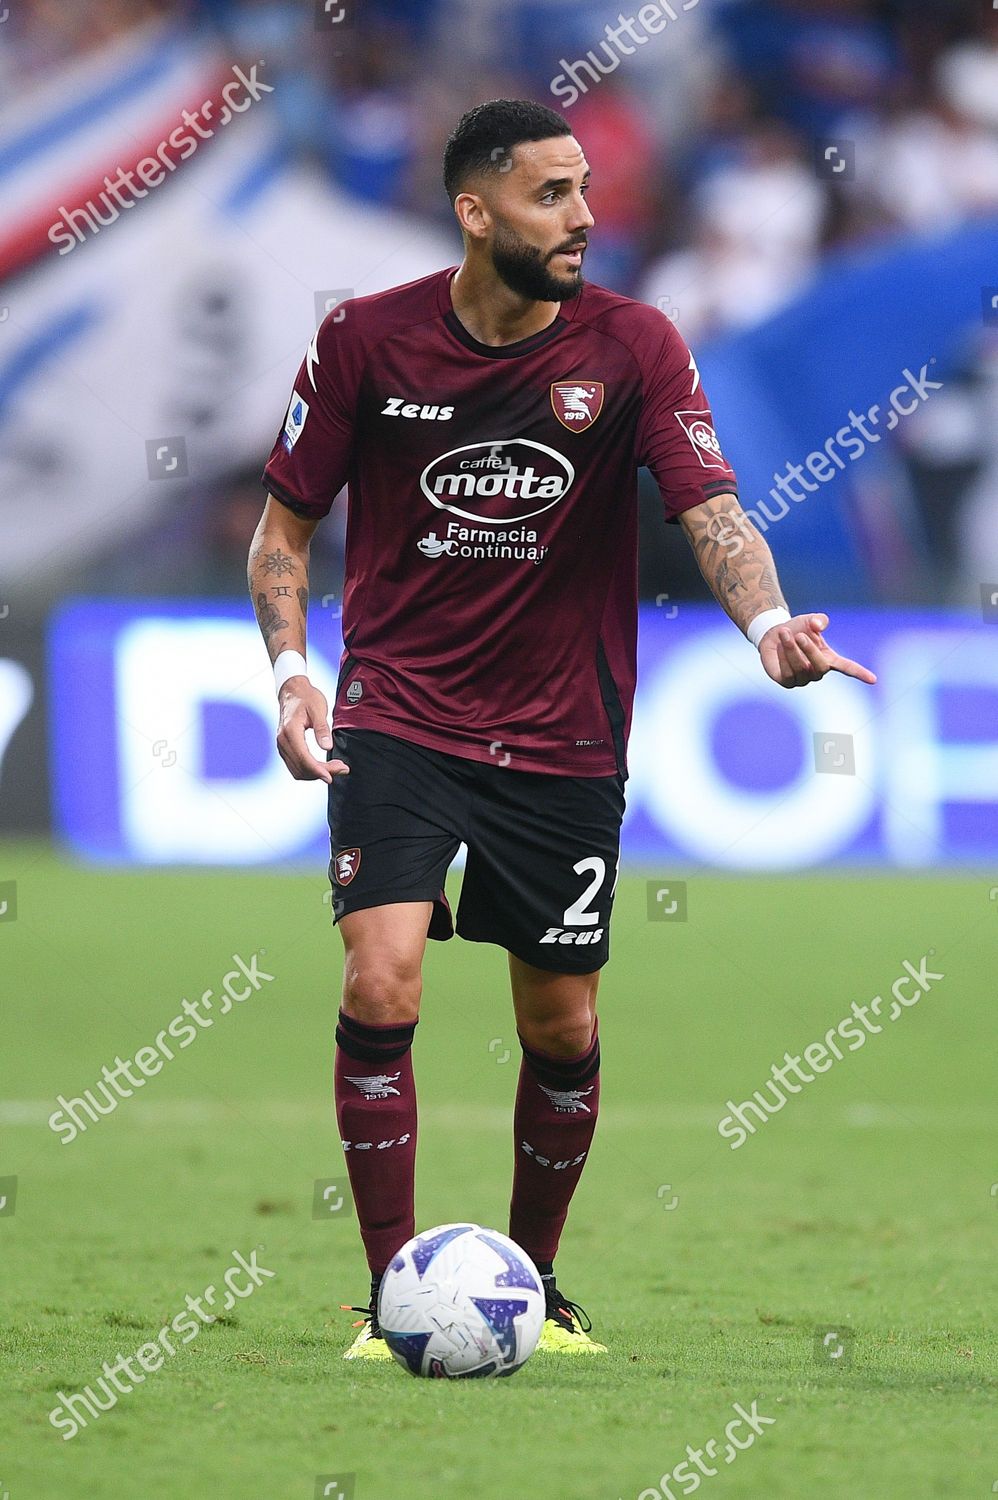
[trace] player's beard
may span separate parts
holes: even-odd
[[[569,247],[560,245],[555,252],[546,253],[531,244],[508,225],[497,223],[491,249],[493,264],[500,279],[513,291],[519,295],[534,301],[560,302],[572,299],[579,295],[584,284],[581,267],[567,278],[557,277],[549,267],[552,255]],[[571,248],[584,247],[585,241],[575,240]]]

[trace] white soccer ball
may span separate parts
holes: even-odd
[[[506,1235],[470,1222],[438,1226],[410,1239],[392,1259],[382,1278],[378,1300],[378,1317],[383,1337],[396,1360],[414,1375],[445,1378],[509,1376],[523,1365],[537,1346],[545,1318],[545,1297],[540,1274],[530,1257]]]

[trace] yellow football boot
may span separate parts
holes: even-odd
[[[547,1314],[536,1350],[559,1354],[596,1354],[608,1352],[607,1346],[589,1337],[592,1325],[584,1309],[567,1299],[558,1291],[554,1278],[543,1276],[547,1303]]]
[[[352,1325],[360,1330],[347,1350],[342,1354],[345,1360],[366,1360],[396,1362],[381,1333],[377,1315],[377,1302],[380,1278],[372,1277],[371,1300],[367,1308],[357,1307],[341,1304],[341,1309],[359,1312],[364,1316]]]

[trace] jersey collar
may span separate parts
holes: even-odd
[[[482,357],[503,359],[516,358],[529,354],[542,347],[562,334],[574,315],[579,297],[562,304],[562,309],[549,326],[535,334],[507,345],[493,346],[480,342],[466,329],[454,311],[451,296],[451,282],[458,269],[455,265],[442,274],[438,292],[438,304],[448,331],[466,348]]]

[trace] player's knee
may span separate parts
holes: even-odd
[[[342,1007],[345,1013],[366,1024],[399,1024],[415,1020],[418,1016],[422,982],[419,962],[404,955],[389,952],[368,956],[356,953],[348,954],[345,961]]]
[[[593,1013],[587,1008],[539,1021],[521,1021],[519,1025],[520,1034],[529,1047],[563,1058],[578,1057],[591,1045],[594,1024]]]

